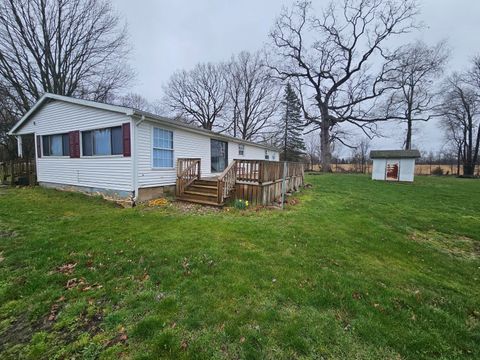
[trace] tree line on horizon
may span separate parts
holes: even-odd
[[[27,2],[20,0],[0,0],[0,161],[16,157],[16,140],[7,135],[7,130],[46,92],[123,105],[170,116],[196,125],[247,140],[260,141],[274,145],[281,149],[281,159],[296,161],[318,159],[323,171],[330,171],[336,147],[343,146],[352,149],[352,156],[365,157],[371,139],[381,135],[378,125],[388,122],[402,125],[405,149],[411,149],[417,123],[436,119],[445,135],[444,151],[456,157],[466,176],[473,175],[480,147],[480,56],[473,59],[469,69],[463,72],[446,73],[450,50],[446,42],[430,45],[418,40],[392,49],[389,43],[405,34],[418,32],[423,26],[418,22],[419,8],[417,0],[349,0],[333,1],[320,10],[310,1],[300,0],[282,10],[275,20],[264,48],[254,52],[243,51],[222,62],[197,64],[194,68],[175,71],[164,86],[162,97],[153,104],[139,94],[127,91],[135,76],[128,64],[129,45],[127,29],[109,0],[50,0]],[[26,141],[25,156],[33,156],[33,149]]]

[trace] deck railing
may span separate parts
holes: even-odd
[[[237,168],[237,180],[242,182],[261,183],[265,183],[274,182],[283,179],[284,171],[286,169],[285,178],[288,178],[298,176],[303,176],[304,172],[304,163],[289,162],[288,161],[286,167],[283,161],[252,160],[251,160],[236,160]]]
[[[176,191],[176,195],[179,196],[183,195],[186,188],[192,183],[196,180],[200,179],[201,171],[201,158],[178,158],[177,161],[177,172]]]
[[[237,163],[234,159],[229,165],[222,173],[217,180],[217,194],[218,198],[217,200],[219,204],[222,204],[227,197],[229,197],[229,194],[234,190],[237,179]]]

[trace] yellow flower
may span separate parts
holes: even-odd
[[[246,204],[247,207],[249,204],[248,199],[245,204]]]

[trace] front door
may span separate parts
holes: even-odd
[[[221,173],[227,167],[228,163],[228,144],[227,142],[211,139],[211,173]]]

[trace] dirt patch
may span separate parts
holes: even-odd
[[[435,231],[434,229],[429,231],[425,232],[416,231],[411,234],[410,238],[415,241],[428,244],[441,252],[457,257],[468,259],[480,259],[480,242],[468,237],[447,234]]]
[[[14,231],[7,230],[3,229],[0,229],[0,238],[13,238],[17,236],[17,233]]]

